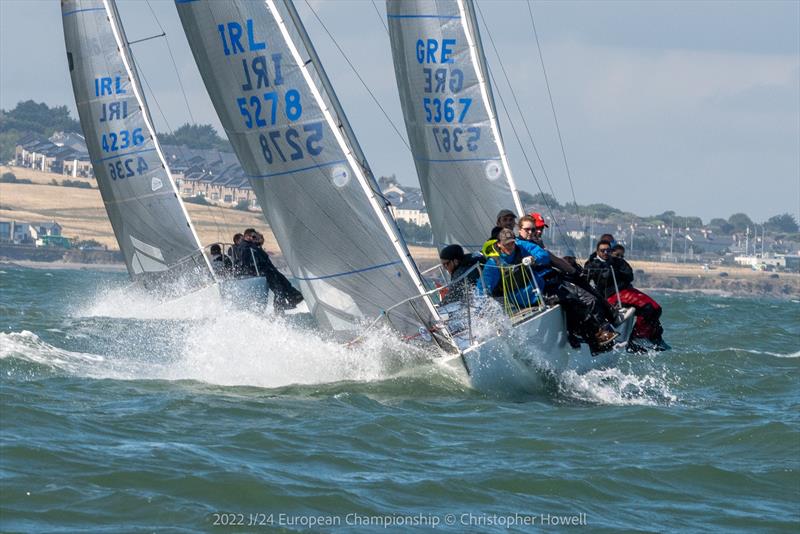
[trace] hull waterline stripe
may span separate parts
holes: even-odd
[[[356,274],[364,272],[378,269],[394,265],[402,264],[402,260],[396,260],[396,261],[385,263],[364,268],[345,272],[328,275],[325,275],[317,277],[295,277],[299,280],[308,281],[321,280]]]

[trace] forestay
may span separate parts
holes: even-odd
[[[174,290],[184,291],[213,281],[213,275],[178,193],[156,137],[116,7],[112,1],[90,0],[63,0],[62,15],[67,55],[78,112],[97,182],[117,240],[132,278],[150,288],[164,289],[168,284]]]
[[[455,243],[478,251],[494,225],[497,214],[501,209],[514,209],[521,214],[522,208],[504,151],[472,2],[460,0],[387,0],[387,12],[396,77],[409,140],[437,246]]]
[[[191,48],[216,111],[249,179],[286,259],[310,307],[321,326],[351,332],[359,321],[375,317],[396,303],[420,295],[424,290],[421,278],[389,212],[294,7],[290,2],[215,1],[175,0]],[[394,327],[406,335],[426,337],[437,317],[430,299],[421,297],[394,310],[388,318]]]

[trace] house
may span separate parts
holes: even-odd
[[[397,183],[396,177],[393,175],[390,177],[381,177],[377,180],[383,196],[385,200],[389,203],[389,211],[396,220],[402,220],[419,226],[430,225],[430,219],[425,207],[423,195],[420,189],[409,186],[404,186]]]
[[[12,220],[10,221],[0,221],[0,242],[19,244],[35,244],[38,246],[42,246],[48,243],[62,242],[63,238],[61,225],[54,221],[44,222],[23,223]]]

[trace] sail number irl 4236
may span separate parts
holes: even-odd
[[[245,129],[258,131],[258,139],[265,162],[270,166],[274,163],[301,160],[307,157],[316,157],[322,152],[323,124],[319,122],[296,124],[302,120],[303,114],[302,92],[296,88],[286,87],[283,71],[283,55],[280,51],[270,52],[268,43],[259,37],[252,19],[247,19],[243,22],[231,21],[217,25],[222,53],[226,56],[241,56],[242,77],[241,92],[236,98],[236,105]]]

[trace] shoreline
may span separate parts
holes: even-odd
[[[800,276],[796,273],[778,273],[779,278],[770,278],[768,273],[758,272],[737,268],[726,269],[729,275],[721,278],[716,271],[706,272],[700,271],[698,266],[690,264],[681,264],[677,266],[672,264],[663,265],[657,262],[634,262],[637,271],[636,278],[640,285],[636,284],[641,290],[671,293],[693,293],[725,297],[764,297],[782,300],[800,300]],[[6,259],[0,258],[0,267],[23,268],[42,270],[72,270],[123,273],[128,271],[123,263],[85,263],[58,261],[39,261]],[[280,256],[274,255],[273,260],[279,268],[283,267]],[[427,251],[414,256],[428,256]],[[424,262],[423,257],[418,257],[418,261]]]
[[[40,270],[71,270],[107,272],[128,272],[124,264],[118,263],[109,264],[107,263],[78,263],[58,261],[48,262],[25,260],[18,260],[0,259],[0,267],[25,268]]]

